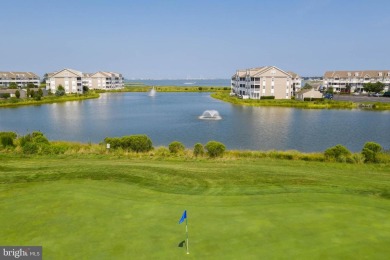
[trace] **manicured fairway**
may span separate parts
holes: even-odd
[[[89,158],[74,159],[70,158],[0,158],[0,202],[1,214],[0,245],[43,245],[44,259],[181,259],[185,257],[195,259],[353,259],[357,258],[386,259],[390,254],[390,170],[384,165],[356,165],[274,160],[210,161],[164,161],[137,159]],[[185,237],[185,226],[177,224],[184,209],[188,210],[190,245],[190,255],[185,255],[185,249],[177,246]]]

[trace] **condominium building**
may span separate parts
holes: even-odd
[[[35,73],[29,72],[0,72],[0,87],[8,88],[10,85],[10,83],[15,83],[20,87],[25,87],[30,83],[35,84],[33,85],[39,86],[40,82],[40,78]]]
[[[264,67],[254,68],[242,70],[237,70],[231,79],[231,93],[236,95],[245,99],[259,99],[264,96],[273,96],[277,99],[290,99],[294,94],[297,91],[301,88],[301,78],[296,73],[290,72],[286,72],[274,66],[266,66]]]
[[[118,89],[123,88],[124,80],[124,79],[121,74],[113,72],[106,72],[100,71],[90,75],[91,84],[90,88],[95,89]]]
[[[352,92],[363,92],[363,84],[368,83],[373,83],[380,82],[385,84],[385,91],[389,91],[390,81],[390,70],[364,70],[362,71],[329,71],[325,72],[323,80],[323,86],[326,88],[333,87],[334,91],[339,92],[347,92],[348,88]]]
[[[64,87],[66,93],[83,93],[83,85],[91,89],[116,89],[123,88],[123,83],[124,79],[121,74],[112,72],[83,73],[79,71],[71,69],[65,69],[53,73],[49,73],[46,82],[46,89],[50,90],[53,92],[55,92],[60,84]]]
[[[82,72],[71,69],[64,69],[57,72],[47,74],[46,85],[46,89],[51,91],[53,93],[56,91],[60,84],[64,88],[66,93],[83,93],[83,88],[82,84],[83,74]]]

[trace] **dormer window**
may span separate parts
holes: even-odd
[[[369,80],[370,79],[369,76],[365,76],[364,80]]]
[[[349,78],[351,75],[351,73],[349,71],[348,74]]]
[[[359,75],[359,73],[357,72],[355,72],[355,76],[358,77]]]
[[[380,72],[379,71],[378,76],[382,77],[382,72]]]

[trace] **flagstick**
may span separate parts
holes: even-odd
[[[188,217],[186,214],[186,231],[187,241],[186,246],[187,250],[187,254],[189,254],[189,250],[188,237]]]

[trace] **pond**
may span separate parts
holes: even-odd
[[[365,142],[372,141],[379,143],[386,149],[390,149],[390,111],[346,110],[307,110],[291,108],[237,106],[211,98],[209,93],[161,93],[157,92],[155,96],[150,96],[146,93],[103,93],[99,99],[32,106],[0,109],[0,131],[14,131],[21,135],[36,130],[42,131],[50,140],[63,140],[99,143],[106,137],[110,137],[137,134],[146,134],[152,139],[154,146],[167,145],[171,142],[177,140],[190,147],[199,142],[204,144],[211,140],[219,141],[225,144],[228,149],[255,150],[297,150],[305,152],[323,151],[328,148],[337,144],[342,144],[352,151],[360,151]],[[216,110],[222,120],[203,120],[199,119],[205,110]]]

